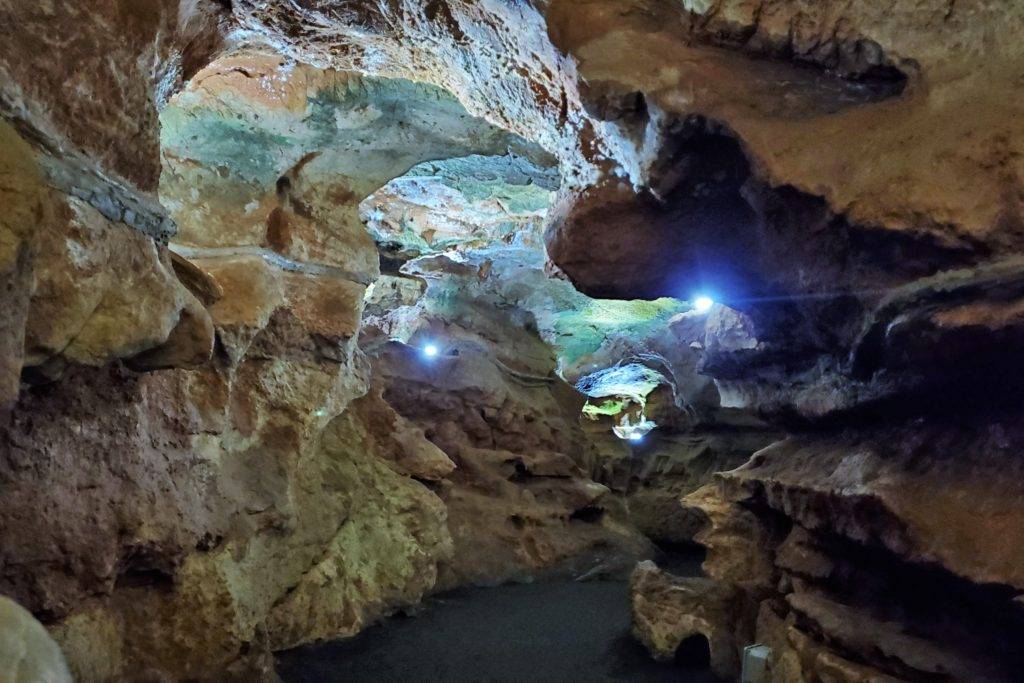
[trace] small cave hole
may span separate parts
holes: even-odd
[[[602,507],[590,505],[578,509],[572,512],[568,518],[572,521],[579,521],[593,524],[598,523],[602,520],[606,510]]]
[[[115,588],[148,588],[169,590],[173,585],[173,578],[171,574],[163,570],[154,568],[130,568],[119,574],[115,582]]]
[[[197,552],[209,552],[220,546],[224,542],[224,537],[220,535],[215,535],[210,533],[206,533],[198,540],[195,547]]]
[[[514,473],[508,478],[510,482],[519,483],[524,482],[534,477],[523,461],[519,459],[505,461],[508,464],[512,464],[514,468]]]
[[[286,176],[280,176],[276,183],[276,190],[279,201],[285,201],[292,189],[291,179]]]
[[[674,662],[677,666],[689,669],[707,669],[710,664],[710,647],[708,639],[703,634],[695,634],[684,639],[675,650]]]

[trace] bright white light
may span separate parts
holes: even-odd
[[[638,442],[643,441],[644,435],[640,433],[634,432],[629,435],[628,439],[632,442]]]
[[[431,343],[426,345],[422,348],[422,354],[428,358],[432,358],[436,357],[439,353],[439,349],[436,345]]]
[[[709,311],[714,304],[714,300],[706,296],[699,296],[693,303],[694,308],[697,312],[702,313]]]

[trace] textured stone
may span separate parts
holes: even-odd
[[[69,197],[55,227],[41,232],[35,266],[36,285],[30,303],[30,311],[26,328],[26,365],[38,365],[58,359],[65,362],[102,366],[118,358],[129,358],[167,344],[161,360],[151,351],[151,364],[194,365],[203,363],[212,352],[213,327],[203,305],[178,281],[166,252],[148,237],[124,225],[110,222],[82,200]]]
[[[40,623],[26,610],[8,598],[0,597],[0,677],[12,683],[69,683],[73,680],[59,648]]]
[[[199,0],[103,0],[85,7],[59,1],[28,6],[14,0],[0,4],[0,24],[8,28],[0,57],[0,70],[3,74],[0,107],[6,116],[14,116],[24,125],[35,129],[58,150],[66,145],[80,150],[99,167],[145,191],[155,191],[159,174],[159,157],[157,107],[180,80],[182,62],[205,61],[217,47],[217,24],[222,13],[216,3]]]
[[[310,63],[366,72],[375,76],[431,83],[452,93],[469,112],[557,154],[562,162],[562,175],[572,185],[591,181],[607,158],[631,158],[630,150],[622,148],[609,126],[589,115],[581,102],[574,62],[550,44],[543,14],[532,6],[446,0],[433,6],[407,0],[386,4],[338,6],[330,0],[319,1],[304,10],[282,3],[263,3],[246,1],[234,4],[235,18],[251,33],[262,36],[272,44],[283,44]],[[329,28],[311,35],[294,29],[304,22],[304,11],[315,10]]]
[[[753,453],[772,441],[775,435],[765,430],[735,430],[713,427],[676,434],[658,432],[650,437],[655,443],[645,444],[641,455],[604,463],[601,476],[595,478],[602,483],[628,481],[624,487],[630,520],[648,537],[659,543],[690,543],[702,528],[706,520],[704,514],[682,502],[683,498],[711,481],[716,472],[728,471],[745,463]]]
[[[423,361],[413,348],[397,345],[382,348],[375,362],[384,379],[384,398],[402,415],[420,428],[457,465],[440,495],[446,503],[455,552],[441,579],[443,587],[467,582],[492,584],[512,579],[526,579],[556,571],[581,570],[607,557],[617,563],[648,552],[648,547],[626,521],[607,488],[590,480],[581,467],[580,431],[577,425],[580,404],[551,373],[553,360],[535,334],[515,327],[502,315],[482,314],[465,328],[428,317],[414,339],[441,339],[442,355],[434,361]],[[488,337],[500,329],[503,345],[494,349]]]
[[[246,52],[219,59],[199,73],[161,114],[165,166],[160,191],[180,228],[175,242],[191,247],[261,247],[292,260],[341,268],[349,278],[369,283],[378,273],[369,238],[359,216],[359,204],[383,185],[423,161],[479,153],[506,153],[510,148],[540,152],[484,120],[468,116],[458,101],[440,88],[399,79],[371,78],[351,72],[312,68],[267,52]]]
[[[899,430],[825,440],[793,438],[764,449],[742,468],[721,476],[728,497],[739,502],[750,495],[809,529],[825,529],[861,543],[881,545],[911,562],[936,562],[953,572],[978,583],[1002,582],[1020,589],[1024,583],[1017,561],[1023,551],[1012,540],[1012,530],[1024,522],[1018,503],[1024,498],[1011,463],[1004,463],[998,454],[1012,442],[1017,425],[999,422],[964,428],[921,427],[913,440]],[[912,469],[908,464],[914,453],[934,453],[927,466]],[[957,453],[956,457],[943,457],[938,450]],[[988,477],[997,467],[1005,476]],[[976,533],[979,528],[992,530],[992,535]]]
[[[615,81],[666,110],[706,115],[730,125],[773,186],[789,185],[827,198],[831,208],[857,222],[901,230],[931,231],[944,240],[975,238],[1005,244],[1005,228],[1019,216],[1020,194],[1005,183],[1006,173],[1020,162],[1012,151],[1022,142],[1018,101],[998,95],[1013,80],[1022,55],[1014,36],[1024,20],[1019,8],[988,5],[952,8],[942,0],[884,9],[870,2],[735,2],[685,3],[684,12],[675,16],[655,2],[625,15],[614,12],[615,2],[590,2],[583,14],[569,2],[555,3],[550,11],[553,36],[581,60],[580,72],[589,82]],[[826,72],[797,68],[762,56],[815,63],[845,74],[908,76],[909,82],[902,97],[863,102],[864,89],[830,79]],[[988,59],[975,47],[983,42],[992,48]],[[985,70],[973,70],[969,65],[985,59]],[[857,144],[849,144],[850,131],[856,131]],[[927,171],[937,162],[941,172]]]
[[[720,480],[685,499],[707,515],[708,525],[696,538],[709,549],[705,569],[719,583],[744,590],[750,605],[761,604],[756,639],[774,644],[773,666],[779,680],[834,675],[838,680],[911,679],[944,674],[960,679],[1010,680],[1018,659],[1013,641],[1024,617],[1015,596],[1020,589],[1017,569],[1020,550],[1013,541],[1022,494],[1014,489],[1016,477],[992,476],[996,462],[1004,474],[1011,465],[997,455],[1016,431],[1016,422],[975,418],[970,426],[918,422],[911,433],[905,426],[854,433],[792,437],[759,451],[746,465],[716,477]]]
[[[704,635],[709,645],[711,666],[716,675],[733,680],[740,671],[739,649],[746,640],[750,624],[745,622],[739,612],[744,606],[735,589],[721,586],[707,579],[675,577],[662,571],[650,560],[637,564],[630,578],[630,591],[633,623],[632,632],[644,645],[656,659],[671,660],[680,644],[687,638],[696,635]]]
[[[4,207],[0,217],[0,285],[4,293],[0,309],[0,406],[8,406],[17,396],[24,354],[25,328],[33,278],[32,265],[38,227],[51,219],[50,197],[30,148],[6,122],[0,122],[0,144],[5,152],[0,157],[0,198]]]

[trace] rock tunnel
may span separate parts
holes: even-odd
[[[1010,2],[779,0],[148,0],[0,0],[0,618],[0,681],[309,681],[740,680],[753,682],[1018,681],[1024,663],[1024,437],[1024,98],[1024,8]]]

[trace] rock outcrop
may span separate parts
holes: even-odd
[[[686,639],[699,635],[708,641],[710,666],[717,675],[727,679],[736,679],[740,671],[739,651],[741,645],[750,639],[752,619],[740,619],[742,606],[739,592],[731,587],[725,587],[703,578],[685,578],[675,577],[661,570],[651,560],[638,563],[631,576],[630,583],[633,635],[640,640],[656,659],[671,660]]]
[[[621,504],[608,488],[591,480],[583,467],[583,434],[578,424],[581,401],[554,373],[554,359],[536,334],[481,306],[474,310],[469,302],[457,308],[461,319],[426,318],[408,345],[392,344],[379,350],[374,362],[383,379],[385,399],[397,412],[418,426],[456,465],[437,490],[446,505],[455,552],[442,577],[442,585],[494,584],[510,580],[524,580],[558,572],[583,571],[599,564],[624,566],[650,551],[646,542],[629,524]],[[440,348],[437,358],[425,359],[418,348],[433,338]]]
[[[794,437],[758,452],[749,462],[686,500],[708,517],[708,527],[697,537],[710,551],[704,568],[720,585],[745,589],[749,605],[761,605],[756,638],[773,646],[777,676],[810,680],[845,662],[852,670],[915,680],[942,675],[958,679],[1012,680],[1020,659],[1014,644],[1024,619],[1019,604],[1018,549],[1013,531],[1019,524],[1017,478],[988,475],[1013,437],[1015,423],[1004,418],[957,425],[916,424],[913,434],[899,427],[834,435]],[[854,673],[840,680],[860,680]]]

